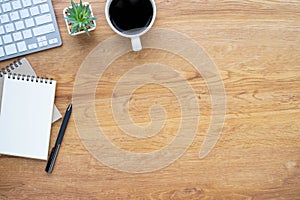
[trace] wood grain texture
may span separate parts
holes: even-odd
[[[129,53],[116,60],[98,83],[96,97],[101,103],[96,103],[96,111],[99,123],[112,141],[123,149],[134,152],[144,152],[158,150],[171,141],[174,135],[163,132],[148,140],[136,140],[125,135],[117,129],[109,105],[112,89],[121,75],[132,66],[157,60],[164,64],[174,67],[186,77],[199,96],[201,119],[197,135],[192,144],[180,159],[165,168],[155,172],[140,174],[129,174],[112,169],[98,162],[86,149],[80,140],[73,120],[71,119],[53,172],[50,176],[44,172],[46,162],[0,155],[0,199],[179,199],[299,199],[300,195],[300,39],[300,2],[296,0],[204,0],[171,1],[156,0],[157,8],[157,17],[154,27],[172,29],[191,37],[204,48],[218,67],[225,85],[227,101],[226,120],[221,137],[211,154],[199,161],[198,153],[209,125],[211,104],[209,93],[201,76],[195,76],[196,72],[188,62],[167,52],[149,49],[138,53]],[[62,14],[63,8],[69,5],[69,1],[52,0],[63,40],[62,47],[26,56],[39,76],[50,76],[57,80],[56,104],[62,113],[72,98],[74,81],[80,65],[91,50],[115,33],[107,26],[104,13],[105,1],[91,1],[95,15],[98,19],[96,31],[92,32],[91,37],[84,36],[70,37],[67,33]],[[148,110],[156,101],[164,105],[171,122],[165,126],[167,131],[175,130],[180,116],[176,99],[168,89],[155,85],[147,85],[135,91],[130,103],[130,113],[135,123],[149,123]],[[51,147],[54,143],[60,126],[59,122],[52,125]],[[3,68],[13,60],[9,60],[0,63]]]

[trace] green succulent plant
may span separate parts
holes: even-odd
[[[73,0],[71,0],[71,3],[72,7],[68,8],[66,14],[68,15],[64,18],[71,24],[71,34],[84,30],[89,36],[89,31],[87,30],[91,27],[95,27],[95,24],[92,22],[98,18],[96,18],[92,16],[91,11],[89,5],[84,5],[81,0],[79,4],[75,4]]]

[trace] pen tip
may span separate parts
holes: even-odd
[[[70,103],[67,110],[70,110],[72,107],[72,103]]]

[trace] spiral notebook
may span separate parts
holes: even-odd
[[[17,74],[5,74],[4,76],[2,98],[1,106],[0,123],[1,130],[0,135],[0,153],[2,154],[33,158],[47,160],[49,145],[54,99],[55,97],[56,81],[43,78],[39,78],[34,76],[28,76]]]
[[[0,69],[0,104],[1,106],[2,95],[3,81],[4,75],[9,73],[24,74],[33,76],[37,76],[30,64],[28,60],[25,58],[20,59],[22,60],[17,60],[12,63],[8,66],[4,68]],[[55,105],[54,106],[53,111],[53,115],[52,122],[54,122],[56,121],[62,117],[59,111]],[[1,112],[1,107],[0,109],[0,114]]]

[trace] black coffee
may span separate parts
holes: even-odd
[[[141,31],[147,27],[148,27],[151,22],[153,15],[153,10],[152,3],[148,0],[113,0],[111,3],[109,10],[110,19],[113,25],[118,31],[123,32],[133,32],[133,33]]]

